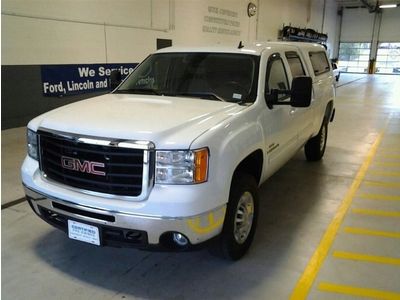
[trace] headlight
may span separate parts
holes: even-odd
[[[27,139],[28,155],[32,158],[36,160],[38,160],[38,149],[37,134],[33,131],[29,129],[27,131]]]
[[[171,151],[156,151],[156,183],[163,184],[186,184],[201,183],[207,181],[209,152],[208,148],[201,148],[203,149],[184,151],[177,150]]]

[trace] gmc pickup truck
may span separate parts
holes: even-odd
[[[111,93],[65,106],[46,113],[29,122],[27,131],[28,153],[22,165],[22,178],[27,200],[35,213],[45,221],[67,233],[69,238],[101,246],[109,246],[182,250],[195,248],[207,242],[214,253],[236,261],[246,253],[254,237],[259,209],[258,187],[304,146],[306,160],[319,161],[325,152],[329,123],[334,117],[334,80],[331,67],[324,48],[317,44],[280,42],[269,42],[237,47],[167,48],[150,55],[121,83]]]

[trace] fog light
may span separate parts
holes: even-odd
[[[188,239],[183,235],[179,233],[173,233],[173,240],[177,245],[182,246],[186,246],[188,243]]]

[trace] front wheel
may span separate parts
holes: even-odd
[[[222,232],[211,249],[212,253],[227,259],[234,260],[238,260],[246,253],[252,242],[255,232],[258,216],[258,204],[259,200],[258,193],[258,188],[254,177],[241,173],[236,175],[232,181],[229,200]]]
[[[326,147],[327,138],[328,132],[328,126],[327,122],[324,121],[321,127],[319,132],[316,136],[312,138],[306,143],[304,148],[305,150],[305,155],[307,160],[310,161],[319,161],[323,157]]]

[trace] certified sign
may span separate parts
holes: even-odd
[[[68,220],[68,234],[69,238],[85,242],[96,245],[100,245],[99,230],[97,227],[70,220]]]

